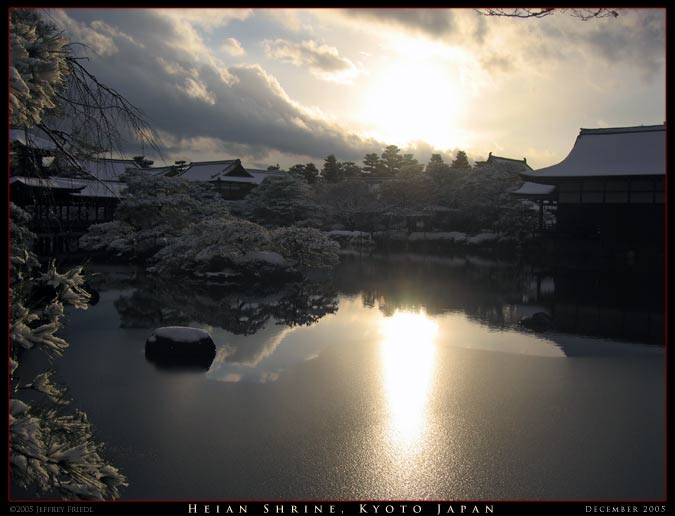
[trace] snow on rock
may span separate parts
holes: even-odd
[[[338,230],[332,230],[327,232],[327,235],[331,237],[347,237],[354,238],[352,237],[363,238],[370,238],[370,234],[366,232],[360,231]]]
[[[198,342],[204,339],[211,339],[209,333],[201,329],[189,327],[172,326],[170,327],[162,327],[155,330],[149,339],[158,338],[162,338],[177,342],[185,343]]]
[[[209,333],[201,329],[189,327],[172,326],[155,329],[146,341],[145,354],[148,361],[154,363],[159,369],[187,369],[208,370],[216,355],[215,345]]]
[[[463,243],[467,241],[467,237],[465,233],[459,232],[411,232],[407,239],[412,242],[417,241],[446,241],[458,243]]]
[[[375,244],[370,233],[362,231],[334,230],[329,231],[325,234],[332,240],[344,245],[370,246]]]
[[[486,232],[487,233],[480,233],[466,239],[466,243],[470,245],[479,245],[496,242],[499,238],[499,234]]]
[[[285,259],[281,254],[270,251],[256,251],[247,253],[243,256],[234,260],[235,263],[262,263],[282,267],[288,265]]]

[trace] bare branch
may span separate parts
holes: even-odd
[[[557,13],[566,13],[583,21],[611,17],[618,17],[618,11],[608,8],[600,8],[592,9],[588,8],[582,9],[558,8],[487,8],[483,9],[475,9],[478,14],[484,16],[490,16],[516,18],[522,19],[541,18]]]

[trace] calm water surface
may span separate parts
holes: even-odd
[[[107,443],[106,456],[127,475],[130,486],[122,491],[125,499],[439,499],[656,499],[665,496],[665,367],[663,337],[662,279],[656,273],[535,271],[530,268],[471,257],[440,258],[415,256],[363,257],[346,255],[335,275],[285,287],[240,291],[216,284],[193,284],[134,276],[120,269],[99,269],[100,301],[87,311],[69,310],[65,337],[72,345],[56,364],[59,379],[68,386],[76,404],[88,413],[101,439]],[[182,324],[209,330],[217,346],[217,356],[207,372],[147,362],[144,342],[155,327]],[[539,310],[553,314],[554,330],[536,334],[517,325],[518,319]]]

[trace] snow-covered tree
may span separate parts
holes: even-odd
[[[70,54],[68,48],[69,42],[54,25],[44,21],[35,10],[11,10],[9,33],[10,125],[14,127],[31,127],[40,124],[46,111],[54,110],[58,103],[58,96],[63,88],[70,71],[67,59]]]
[[[114,256],[143,260],[153,255],[163,247],[168,244],[171,238],[181,235],[187,227],[206,219],[230,219],[229,211],[222,197],[205,186],[197,183],[192,183],[180,178],[154,177],[142,171],[129,171],[121,177],[127,185],[124,198],[116,210],[114,221],[90,226],[88,233],[81,237],[80,245],[83,249],[91,251],[104,251]]]
[[[526,234],[527,228],[534,229],[535,219],[531,210],[524,209],[521,203],[509,193],[522,182],[518,174],[519,169],[516,165],[502,164],[485,165],[474,171],[468,169],[459,172],[449,185],[441,185],[436,191],[438,204],[457,209],[457,229],[465,231],[479,231],[485,229],[490,229],[510,234]]]
[[[273,249],[295,264],[303,268],[322,268],[335,266],[339,261],[337,253],[339,245],[319,230],[312,228],[302,228],[290,226],[272,230],[270,236]]]
[[[270,250],[270,241],[268,232],[262,227],[252,222],[234,218],[222,219],[209,218],[190,224],[179,236],[171,238],[168,244],[158,251],[149,261],[153,265],[148,271],[163,274],[191,274],[211,272],[217,272],[235,267],[254,253]]]
[[[285,226],[306,221],[315,215],[316,209],[311,200],[311,191],[306,182],[298,179],[291,174],[281,176],[272,176],[267,178],[245,198],[244,207],[244,215],[248,218],[266,226]]]
[[[29,248],[32,237],[25,224],[29,219],[28,215],[12,203],[10,207],[10,299],[9,322],[10,366],[9,442],[10,474],[17,485],[34,488],[45,493],[56,493],[65,499],[109,499],[119,497],[119,488],[126,485],[125,477],[101,457],[102,445],[94,440],[92,427],[83,411],[70,409],[64,390],[53,382],[53,371],[45,371],[26,382],[19,365],[22,352],[28,349],[39,349],[52,357],[61,355],[68,344],[56,334],[62,328],[65,303],[85,310],[90,296],[84,288],[84,279],[81,266],[59,274],[53,262],[43,273],[36,257]],[[29,391],[33,393],[29,401],[22,394]]]
[[[335,244],[322,236],[318,231],[302,230],[272,233],[257,223],[232,216],[222,198],[206,187],[177,178],[152,177],[141,171],[133,171],[124,176],[127,186],[126,193],[115,214],[115,221],[91,226],[88,233],[79,240],[83,249],[136,259],[150,266],[150,272],[162,274],[197,275],[227,270],[236,275],[257,275],[307,267],[333,266],[336,262]],[[268,191],[278,192],[277,187],[285,191],[299,189],[303,196],[308,194],[308,186],[303,182],[285,176],[279,181],[272,181],[267,185]],[[289,204],[300,210],[300,198]],[[290,241],[284,245],[279,235],[287,235]],[[283,202],[272,203],[272,209],[280,209]]]
[[[53,262],[43,269],[31,249],[33,237],[26,226],[31,217],[10,202],[10,263],[9,308],[10,360],[9,450],[10,474],[15,484],[67,499],[107,499],[119,497],[119,487],[126,485],[126,480],[117,469],[105,462],[101,455],[102,445],[93,439],[93,430],[85,414],[70,407],[62,389],[53,383],[51,370],[41,373],[31,380],[26,378],[20,364],[22,352],[28,349],[39,349],[53,357],[61,354],[68,344],[56,334],[63,327],[64,304],[86,309],[89,295],[85,290],[81,266],[65,272],[57,271]],[[9,14],[9,79],[10,127],[24,129],[29,143],[33,130],[39,129],[74,166],[76,149],[82,145],[111,150],[120,147],[122,135],[119,124],[123,122],[134,136],[143,139],[153,134],[143,120],[140,112],[113,89],[102,85],[86,69],[61,31],[33,9],[10,9]],[[33,393],[30,398],[23,395],[29,391]]]
[[[101,83],[88,71],[83,62],[86,47],[73,45],[56,25],[44,18],[39,9],[13,9],[9,10],[9,80],[10,124],[12,128],[25,130],[28,141],[36,128],[54,144],[66,162],[80,171],[77,157],[86,149],[90,152],[124,153],[125,146],[131,141],[159,152],[154,131],[145,121],[143,113],[113,88]]]

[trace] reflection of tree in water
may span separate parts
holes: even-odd
[[[281,325],[293,326],[314,324],[325,315],[337,311],[338,302],[336,289],[327,282],[302,281],[266,288],[244,289],[201,282],[177,282],[165,281],[158,278],[147,278],[136,285],[136,289],[131,295],[121,296],[114,302],[122,321],[120,326],[130,328],[153,328],[159,326],[176,325],[183,326],[195,322],[221,328],[236,335],[252,335],[261,329],[272,319]]]
[[[431,315],[449,312],[461,312],[491,325],[502,326],[511,320],[508,313],[510,304],[521,302],[522,271],[517,265],[472,257],[442,257],[414,255],[363,258],[346,256],[338,270],[338,286],[342,292],[360,295],[364,306],[377,307],[386,315],[391,315],[397,310],[417,310],[423,307]]]
[[[319,283],[300,282],[289,285],[284,291],[284,295],[273,308],[273,316],[279,323],[290,327],[314,324],[327,314],[338,312],[338,299],[335,287]]]

